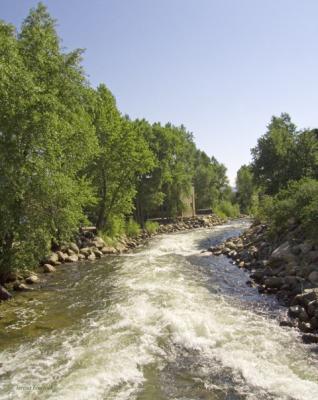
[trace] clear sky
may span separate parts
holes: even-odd
[[[227,165],[229,178],[234,183],[236,172],[241,165],[250,161],[250,148],[255,146],[258,137],[264,133],[272,115],[287,111],[299,128],[318,127],[318,0],[46,0],[50,12],[58,21],[58,31],[67,49],[86,48],[84,66],[91,83],[95,86],[104,81],[116,96],[119,109],[133,118],[144,117],[150,121],[171,122],[177,125],[183,123],[194,135],[197,146]],[[31,7],[36,5],[37,1],[29,0],[0,0],[0,18],[19,26]]]

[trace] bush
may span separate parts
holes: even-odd
[[[269,221],[272,231],[278,233],[288,229],[291,223],[298,223],[304,233],[314,238],[318,236],[318,181],[314,179],[306,178],[298,181],[291,181],[286,189],[281,190],[272,200],[267,200],[267,205],[263,206],[260,211],[264,216],[267,221]]]
[[[125,231],[125,222],[123,217],[121,216],[112,216],[108,221],[105,228],[104,235],[109,237],[112,238],[116,238],[121,236],[124,235]]]
[[[238,204],[233,204],[229,201],[224,200],[219,203],[214,209],[215,214],[216,214],[221,218],[233,218],[238,217],[240,213]]]
[[[154,221],[146,221],[145,226],[145,230],[146,230],[148,234],[153,234],[157,232],[155,231],[157,231],[159,227],[159,223]]]
[[[141,230],[140,226],[135,220],[131,219],[126,223],[126,227],[125,229],[127,236],[132,237],[138,236],[140,234]]]

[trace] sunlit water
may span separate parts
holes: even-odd
[[[40,291],[27,294],[0,308],[1,347],[0,364],[0,399],[127,399],[150,400],[177,399],[181,400],[214,399],[318,399],[318,365],[316,353],[301,343],[298,333],[292,329],[280,327],[275,316],[286,311],[276,304],[274,298],[259,295],[256,289],[244,285],[249,276],[224,258],[203,254],[201,250],[239,232],[247,225],[243,221],[212,229],[165,235],[155,238],[145,247],[131,254],[106,258],[95,263],[64,266]]]

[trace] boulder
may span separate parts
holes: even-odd
[[[12,296],[4,287],[0,285],[0,300],[2,301],[7,300],[11,298],[12,298]]]
[[[51,273],[56,271],[55,267],[49,264],[44,264],[43,269],[44,272],[47,273]]]
[[[90,261],[92,261],[96,259],[96,257],[94,253],[92,253],[88,255],[87,259]]]
[[[70,243],[69,247],[74,253],[78,254],[79,252],[79,248],[76,243],[72,243],[74,242]]]
[[[93,253],[95,254],[96,258],[100,258],[104,255],[103,254],[100,250],[96,249],[93,249]]]
[[[57,253],[52,253],[51,255],[46,258],[45,263],[47,263],[53,265],[58,265],[60,264],[59,259],[59,257]]]
[[[39,282],[40,280],[38,276],[34,274],[31,275],[25,278],[26,283],[30,284],[34,284]]]
[[[93,241],[92,240],[92,245],[98,249],[100,250],[101,249],[106,245],[104,240],[103,239],[99,237],[95,237]]]
[[[32,291],[33,289],[26,285],[26,284],[18,282],[16,282],[13,287],[14,290],[17,291]]]
[[[310,302],[309,302],[307,306],[307,311],[309,316],[311,317],[315,316],[316,311],[318,311],[318,300],[314,300]]]
[[[289,242],[286,241],[274,250],[271,254],[269,259],[271,263],[277,261],[283,261],[290,262],[295,261],[295,256],[292,251],[292,249],[289,243]]]
[[[75,254],[71,254],[73,255],[69,255],[66,259],[65,261],[68,263],[77,262],[78,260],[78,256]]]
[[[292,302],[292,305],[299,305],[303,306],[307,308],[307,305],[311,302],[315,300],[318,300],[318,289],[305,289],[303,293],[296,295]]]
[[[307,334],[306,335],[302,335],[302,339],[304,343],[309,344],[318,343],[318,337],[317,335],[313,335]]]
[[[266,287],[279,289],[283,284],[284,282],[283,278],[273,276],[265,279],[264,283]]]
[[[114,254],[116,253],[116,249],[114,247],[108,246],[104,246],[101,250],[102,253],[105,254]]]
[[[309,274],[308,279],[314,286],[318,286],[318,271],[314,271]]]
[[[57,251],[57,253],[56,253],[58,256],[58,261],[62,262],[63,263],[64,263],[68,255],[64,253],[61,251]]]
[[[82,254],[86,257],[88,257],[91,253],[91,249],[89,247],[85,247],[85,248],[80,249],[80,254]]]
[[[313,330],[313,329],[310,324],[311,323],[300,321],[298,323],[298,328],[303,332],[307,333],[311,333]]]
[[[310,324],[313,329],[316,330],[318,329],[318,318],[316,317],[312,317],[310,320]]]
[[[86,258],[84,254],[79,253],[78,256],[78,260],[80,261],[81,260],[85,260]]]
[[[295,318],[299,316],[302,311],[303,310],[305,310],[299,305],[293,305],[295,306],[290,306],[288,311],[288,315],[293,318]]]
[[[226,247],[227,247],[232,250],[236,250],[236,245],[232,242],[234,241],[227,241],[226,243]]]
[[[314,250],[309,252],[306,254],[306,259],[309,264],[312,263],[317,263],[318,261],[318,250]]]

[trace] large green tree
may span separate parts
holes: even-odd
[[[292,174],[292,161],[295,150],[297,132],[296,127],[292,122],[288,114],[284,113],[279,117],[273,116],[266,133],[258,139],[257,146],[251,150],[253,158],[252,167],[253,173],[257,184],[263,188],[266,194],[272,195],[278,192],[281,188],[285,187]]]
[[[39,4],[37,8],[32,10],[24,22],[19,36],[8,24],[0,23],[0,104],[1,108],[0,123],[0,174],[1,186],[0,261],[2,270],[10,266],[32,266],[48,249],[51,239],[60,240],[68,238],[77,228],[81,220],[84,220],[83,207],[93,199],[89,184],[84,176],[78,176],[88,160],[92,158],[97,148],[97,142],[90,116],[83,105],[87,94],[87,89],[84,76],[79,65],[79,52],[67,54],[61,51],[58,37],[55,30],[55,22],[48,14],[45,6]]]
[[[145,139],[138,131],[133,123],[127,118],[123,118],[117,108],[115,98],[105,85],[100,85],[97,89],[95,94],[94,111],[94,125],[96,129],[99,145],[99,154],[91,163],[88,168],[89,174],[92,179],[98,198],[97,210],[92,214],[98,229],[104,230],[111,221],[112,217],[117,216],[121,217],[132,212],[134,206],[133,202],[136,192],[136,188],[140,176],[151,170],[154,164],[153,156]]]

